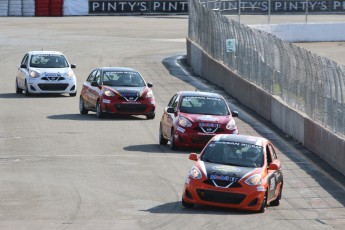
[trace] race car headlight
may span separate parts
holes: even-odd
[[[145,97],[148,98],[153,98],[153,93],[151,89],[150,91],[148,91]]]
[[[39,76],[41,75],[37,72],[32,70],[31,72],[30,70],[30,77],[35,78],[41,77]]]
[[[256,174],[254,175],[253,175],[247,179],[245,181],[246,184],[252,186],[256,186],[261,184],[261,180],[262,178],[261,174]]]
[[[115,95],[115,93],[114,92],[110,90],[107,90],[103,93],[107,96],[110,97],[114,97]]]
[[[236,125],[235,120],[230,120],[226,126],[226,127],[228,130],[232,130],[236,129]]]
[[[202,175],[199,169],[195,166],[193,166],[190,171],[189,174],[189,176],[193,178],[194,179],[201,179],[202,177]]]
[[[192,124],[189,120],[184,117],[179,117],[178,122],[179,125],[183,127],[191,127],[192,125]]]
[[[71,77],[75,77],[74,71],[72,70],[70,70],[67,75],[67,76],[73,78]]]

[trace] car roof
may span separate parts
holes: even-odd
[[[30,51],[28,52],[30,55],[45,54],[54,54],[63,55],[63,53],[59,51]]]
[[[199,91],[180,91],[179,94],[183,96],[200,96],[222,98],[218,93],[209,92]]]
[[[138,71],[132,68],[124,67],[99,67],[99,69],[101,69],[103,71],[125,71],[138,72]]]
[[[248,144],[250,144],[262,146],[264,142],[268,141],[267,139],[259,136],[244,135],[226,134],[219,134],[212,138],[213,141],[226,141],[230,142],[230,141]]]

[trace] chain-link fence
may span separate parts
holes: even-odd
[[[251,82],[259,86],[269,93],[275,95],[279,96],[290,106],[306,114],[312,119],[338,134],[345,135],[345,66],[341,66],[331,60],[312,53],[289,42],[284,41],[271,34],[261,31],[253,29],[223,16],[218,12],[207,8],[197,0],[189,0],[189,21],[188,38],[199,45],[203,50],[216,60],[222,63],[242,77]],[[227,47],[226,43],[228,39],[234,39],[235,43],[235,52],[227,52]]]

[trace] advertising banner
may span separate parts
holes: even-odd
[[[188,13],[188,5],[186,0],[164,1],[160,0],[154,1],[129,1],[115,0],[117,1],[111,0],[89,0],[89,14],[100,14],[123,13]]]

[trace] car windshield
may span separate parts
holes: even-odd
[[[221,141],[211,141],[207,146],[203,152],[201,158],[201,160],[214,163],[227,165],[231,165],[243,167],[262,167],[264,162],[263,151],[262,147],[260,146],[244,143],[237,142]]]
[[[214,97],[196,96],[184,96],[181,101],[180,107],[180,111],[186,113],[195,114],[216,115],[229,115],[229,112],[226,103],[223,99]]]
[[[103,74],[103,85],[112,86],[120,86],[137,87],[141,87],[145,86],[145,83],[139,73],[130,71],[105,71]]]
[[[40,68],[65,68],[69,66],[67,61],[65,57],[63,55],[47,54],[41,54],[37,55],[32,55],[30,61],[30,65],[31,67]]]

